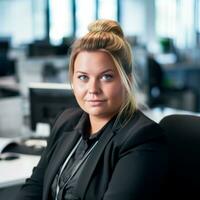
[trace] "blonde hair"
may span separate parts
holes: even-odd
[[[73,76],[74,70],[74,63],[77,56],[79,52],[84,51],[102,51],[106,52],[110,55],[114,62],[119,74],[123,84],[127,92],[127,97],[124,103],[121,107],[119,111],[118,120],[122,114],[125,114],[126,122],[128,117],[129,119],[137,108],[136,98],[133,92],[133,88],[136,84],[135,76],[132,73],[132,55],[130,46],[126,39],[125,40],[124,34],[120,26],[116,21],[110,20],[106,20],[101,19],[91,23],[88,27],[89,32],[81,38],[75,41],[72,47],[69,65],[69,71],[70,79],[71,81]]]

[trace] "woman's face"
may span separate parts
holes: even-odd
[[[118,72],[112,59],[106,52],[98,51],[91,51],[93,52],[85,51],[81,51],[77,56],[74,63],[74,70],[72,79],[72,83],[74,91],[74,93],[78,103],[83,110],[89,114],[90,118],[93,117],[100,118],[108,120],[112,118],[115,114],[119,112],[119,109],[123,102],[125,98],[126,93]]]

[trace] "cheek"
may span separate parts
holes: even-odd
[[[76,98],[80,98],[79,99],[83,97],[85,94],[85,87],[83,87],[83,85],[79,83],[78,84],[75,80],[73,83],[73,90],[76,97]]]
[[[82,96],[83,91],[82,90],[80,86],[75,86],[74,88],[74,92],[75,96],[79,97]]]
[[[120,85],[122,84],[116,84],[118,85],[114,85],[112,88],[111,86],[107,92],[108,96],[110,96],[110,98],[114,101],[119,101],[117,102],[122,101],[123,101],[125,97],[125,92],[126,94],[124,86]]]

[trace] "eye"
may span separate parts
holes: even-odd
[[[101,78],[102,80],[109,81],[113,80],[113,78],[114,78],[112,74],[104,74]]]
[[[88,76],[84,75],[79,75],[78,78],[79,80],[86,81],[88,80]]]

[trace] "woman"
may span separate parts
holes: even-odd
[[[76,109],[66,110],[56,121],[46,149],[38,165],[34,170],[32,176],[26,182],[22,188],[17,198],[18,200],[39,199],[73,200],[77,199],[86,200],[128,200],[159,199],[167,169],[167,158],[165,140],[159,125],[149,119],[138,110],[135,98],[132,93],[132,85],[134,85],[134,77],[132,77],[132,62],[131,51],[122,30],[117,22],[110,20],[98,20],[89,25],[89,31],[86,35],[74,42],[72,49],[69,68],[70,72],[70,79],[74,93],[80,108]]]

